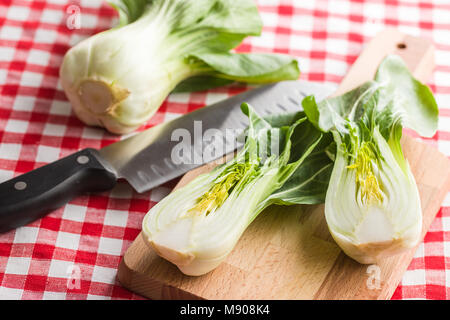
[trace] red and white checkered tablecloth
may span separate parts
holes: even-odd
[[[99,148],[120,139],[97,128],[87,127],[74,115],[58,81],[58,72],[64,53],[80,40],[112,26],[118,20],[115,11],[102,0],[1,0],[0,5],[0,181],[6,180],[87,147]],[[146,212],[175,186],[173,181],[144,194],[138,194],[125,182],[121,183],[111,192],[80,197],[42,219],[13,231],[0,235],[0,299],[142,299],[124,288],[116,281],[117,268],[121,257],[140,231],[140,223]],[[450,2],[446,0],[369,0],[257,0],[264,25],[262,37],[247,38],[237,51],[270,52],[288,53],[299,58],[303,79],[338,84],[360,52],[364,43],[386,26],[395,27],[406,33],[431,38],[436,45],[436,69],[429,83],[436,96],[440,110],[439,131],[433,138],[425,140],[450,157]],[[392,299],[450,299],[450,195],[443,205],[396,291]],[[245,90],[241,87],[214,90],[199,93],[171,95],[144,128],[149,127]],[[69,29],[66,22],[75,12],[79,13],[80,28]]]

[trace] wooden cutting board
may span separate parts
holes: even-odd
[[[244,233],[234,249],[224,262],[215,270],[205,275],[197,277],[185,276],[172,264],[162,259],[146,246],[141,236],[137,238],[124,255],[118,271],[118,279],[127,288],[149,298],[156,299],[378,299],[389,299],[392,295],[414,255],[416,248],[399,255],[380,261],[375,265],[362,265],[347,257],[336,244],[329,233],[324,216],[323,205],[313,206],[272,206],[260,214]],[[404,35],[395,30],[386,30],[376,36],[366,47],[342,82],[336,93],[342,93],[373,77],[378,65],[386,54],[395,53],[401,55],[415,76],[426,82],[434,67],[434,49],[427,40]],[[424,216],[422,237],[426,233],[450,187],[450,161],[434,148],[405,136],[402,141],[404,153],[409,162],[419,188]],[[196,176],[213,168],[217,164],[210,164],[187,173],[175,188],[183,187]]]

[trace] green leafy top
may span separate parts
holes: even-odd
[[[253,0],[197,0],[193,1],[177,0],[110,0],[109,2],[119,13],[119,28],[130,24],[139,23],[147,24],[161,19],[159,23],[167,25],[167,37],[173,39],[174,48],[161,47],[162,54],[170,55],[183,56],[186,62],[193,70],[191,77],[183,81],[176,87],[175,92],[202,90],[228,84],[235,81],[259,84],[283,80],[297,79],[300,73],[297,60],[287,55],[233,53],[228,51],[239,45],[245,37],[251,35],[256,36],[260,35],[262,28],[262,22],[259,16],[257,7]]]
[[[255,216],[270,204],[308,204],[323,203],[332,167],[332,160],[328,157],[326,150],[332,142],[332,134],[323,134],[310,123],[303,112],[276,115],[263,118],[258,115],[248,104],[244,103],[241,107],[243,112],[249,117],[249,125],[245,144],[233,160],[214,169],[216,176],[211,189],[201,196],[189,212],[207,214],[220,206],[232,192],[242,190],[252,181],[270,172],[276,172],[275,179],[270,187],[265,187],[269,192],[254,211]]]
[[[272,155],[264,162],[264,166],[276,166],[278,171],[278,181],[271,194],[258,206],[261,210],[271,204],[315,204],[324,202],[327,187],[333,164],[327,152],[333,143],[332,135],[320,132],[308,121],[304,112],[280,114],[263,118],[256,115],[251,109],[245,110],[246,105],[244,104],[244,112],[249,115],[251,127],[258,128],[255,143],[267,150],[268,145],[281,145],[278,155]],[[272,161],[274,156],[277,161]],[[250,140],[253,135],[249,134]]]
[[[373,130],[375,126],[379,126],[381,132],[388,141],[392,129],[397,125],[410,128],[425,137],[430,137],[436,133],[438,117],[438,108],[432,93],[428,87],[417,80],[413,77],[400,57],[393,55],[389,55],[382,62],[379,67],[374,80],[367,82],[356,88],[340,96],[327,99],[317,104],[312,96],[307,97],[303,100],[302,104],[309,119],[316,127],[325,132],[336,130],[341,133],[348,133],[348,123],[358,123],[369,131]]]
[[[119,15],[119,26],[123,26],[133,22],[137,20],[144,12],[146,7],[152,0],[108,0],[108,3],[112,6],[118,11]]]

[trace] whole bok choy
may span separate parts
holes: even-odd
[[[152,247],[160,256],[172,262],[186,275],[201,275],[214,269],[225,259],[249,224],[268,206],[273,203],[284,204],[302,203],[311,204],[323,202],[332,167],[332,162],[325,152],[332,141],[332,135],[323,134],[308,122],[304,113],[282,115],[264,119],[259,117],[248,104],[243,104],[242,109],[249,118],[250,122],[244,147],[238,153],[234,159],[216,168],[210,172],[199,176],[183,187],[170,194],[153,207],[144,218],[142,234],[146,243]]]
[[[233,82],[265,83],[299,78],[298,61],[286,55],[233,53],[229,51],[238,46],[246,36],[261,34],[262,24],[254,0],[112,0],[110,2],[118,11],[120,15],[119,26],[95,35],[81,42],[69,50],[65,56],[60,71],[60,75],[62,86],[77,116],[88,125],[101,126],[114,133],[123,134],[134,130],[144,123],[155,113],[169,93],[175,89],[185,91],[200,90]]]
[[[398,56],[391,55],[385,58],[379,67],[374,80],[366,83],[340,96],[327,99],[317,104],[312,96],[305,98],[302,104],[309,119],[315,126],[323,131],[332,133],[337,147],[335,162],[326,195],[325,208],[326,221],[333,237],[347,255],[362,263],[374,263],[380,258],[400,252],[417,244],[420,238],[422,226],[422,214],[419,193],[408,163],[403,154],[400,142],[403,127],[411,128],[421,135],[427,137],[433,136],[437,128],[438,110],[435,100],[429,88],[412,77],[406,66]]]

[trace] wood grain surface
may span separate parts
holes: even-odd
[[[118,279],[127,288],[149,298],[156,299],[390,299],[417,248],[383,260],[374,265],[362,265],[347,257],[334,242],[328,230],[324,216],[323,205],[312,206],[271,206],[259,215],[248,228],[224,263],[208,274],[197,277],[185,276],[172,264],[162,259],[146,246],[141,235],[137,238],[124,255],[118,271]],[[395,53],[400,55],[417,78],[426,82],[434,67],[434,50],[432,44],[426,40],[405,35],[395,30],[385,30],[368,43],[343,80],[336,93],[343,93],[372,78],[378,65],[386,54]],[[404,153],[409,162],[418,185],[423,211],[423,237],[426,233],[450,187],[450,161],[434,148],[405,136],[402,140]],[[198,175],[212,169],[217,163],[212,163],[187,173],[180,181],[177,188],[186,184]]]

